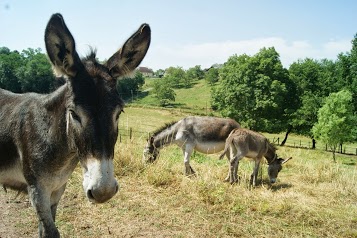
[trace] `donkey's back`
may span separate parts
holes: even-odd
[[[232,130],[228,137],[226,141],[224,150],[220,156],[220,159],[222,159],[226,153],[228,158],[229,148],[234,154],[236,157],[238,152],[240,157],[255,158],[261,158],[267,153],[269,144],[268,140],[262,135],[260,133],[243,128],[238,128],[233,130]]]
[[[185,118],[178,122],[178,128],[177,139],[185,144],[190,143],[194,145],[195,150],[200,151],[198,152],[209,154],[218,152],[224,149],[225,141],[228,136],[233,129],[240,127],[239,123],[232,119],[227,118],[207,117],[194,116],[190,116]]]

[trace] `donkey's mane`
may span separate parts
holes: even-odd
[[[270,148],[271,149],[275,151],[277,150],[277,147],[268,140],[268,144]]]
[[[97,52],[97,50],[92,48],[90,48],[90,52],[88,53],[86,57],[83,58],[83,61],[88,61],[97,62],[96,56]]]
[[[87,56],[82,59],[82,61],[86,68],[89,73],[95,77],[107,79],[109,82],[111,79],[111,75],[110,77],[108,69],[97,60],[96,55],[97,54],[96,49],[90,48],[90,51]]]
[[[173,121],[165,124],[161,127],[155,130],[152,134],[152,136],[155,136],[164,130],[172,126],[177,123],[177,121]]]

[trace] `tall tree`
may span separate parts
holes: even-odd
[[[348,84],[347,87],[351,92],[352,94],[352,98],[355,110],[356,112],[357,110],[357,34],[356,34],[353,39],[352,42],[352,47],[350,55],[350,79],[349,77],[350,82],[347,81]]]
[[[209,69],[206,73],[205,78],[207,82],[211,85],[214,85],[217,81],[218,83],[219,77],[219,70],[217,68],[213,68],[213,67]]]
[[[117,89],[119,94],[125,99],[133,98],[134,95],[138,92],[140,88],[145,82],[145,80],[143,74],[138,71],[136,71],[134,77],[125,77],[117,81]]]
[[[195,67],[190,68],[186,71],[186,75],[188,79],[193,80],[199,80],[203,78],[204,78],[204,71],[202,70],[200,65],[196,65]]]
[[[22,55],[24,58],[24,64],[16,70],[16,74],[21,82],[21,92],[28,92],[47,93],[53,90],[55,81],[51,65],[49,63],[46,55],[42,53],[40,49],[35,50],[31,49],[22,51]]]
[[[175,101],[175,97],[176,95],[174,91],[170,86],[171,83],[168,78],[164,77],[165,78],[155,80],[153,86],[153,93],[154,93],[156,98],[160,101],[160,105],[163,106],[164,106],[168,105],[171,101]]]
[[[190,80],[186,77],[186,73],[184,69],[181,67],[168,67],[170,68],[166,69],[166,73],[164,77],[165,79],[166,77],[167,81],[171,87],[176,88],[188,87],[191,86],[191,80]]]
[[[21,92],[21,83],[16,73],[16,70],[24,64],[23,62],[24,60],[20,53],[16,51],[11,52],[9,48],[4,47],[0,47],[0,87],[17,93]]]
[[[220,71],[220,83],[212,92],[212,105],[216,108],[221,111],[222,115],[233,118],[240,122],[243,126],[257,130],[274,132],[283,130],[286,124],[283,120],[283,116],[285,108],[287,95],[287,89],[285,83],[288,79],[288,72],[281,64],[279,55],[274,48],[263,48],[257,54],[252,57],[247,55],[233,56],[229,58]]]
[[[300,60],[295,62],[290,66],[289,71],[290,78],[295,84],[297,88],[297,97],[299,100],[297,104],[297,109],[292,115],[291,119],[291,123],[297,133],[310,137],[312,140],[312,148],[316,147],[316,142],[311,131],[312,126],[317,122],[317,114],[318,110],[321,106],[321,102],[324,97],[322,94],[320,79],[321,81],[320,71],[321,73],[321,66],[319,62],[315,60],[307,58],[308,59]]]
[[[45,54],[41,53],[41,49],[30,49],[24,50],[20,53],[16,51],[11,52],[8,48],[2,47],[0,50],[0,87],[1,87],[14,92],[31,92],[46,93],[52,90],[55,82],[51,66]]]
[[[327,144],[331,149],[333,153],[333,159],[335,162],[335,153],[338,145],[342,144],[346,142],[350,142],[357,139],[357,130],[356,126],[357,122],[357,118],[354,112],[354,108],[352,100],[352,94],[347,90],[343,90],[336,93],[332,93],[325,101],[325,102],[318,112],[318,119],[317,123],[313,126],[312,131],[313,134],[316,139],[320,139],[322,142]]]

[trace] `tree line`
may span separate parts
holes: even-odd
[[[46,93],[50,92],[56,87],[56,83],[54,75],[46,55],[42,53],[40,48],[36,49],[32,49],[30,48],[21,52],[16,51],[12,51],[6,47],[0,47],[0,87],[17,93],[29,92]]]
[[[6,47],[0,47],[0,88],[2,88],[17,93],[35,92],[38,93],[48,93],[64,83],[64,79],[59,78],[55,79],[51,65],[48,60],[46,54],[42,53],[40,48],[36,49],[29,48],[21,52],[13,51]],[[132,77],[125,77],[118,81],[117,88],[120,95],[125,99],[129,98],[131,94],[137,93],[142,85],[145,83],[145,79],[141,73],[137,71]]]

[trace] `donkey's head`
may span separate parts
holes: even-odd
[[[287,159],[278,158],[276,154],[276,158],[273,161],[269,163],[268,169],[268,173],[270,181],[270,183],[275,183],[279,173],[282,169],[282,165],[291,159],[293,158],[291,157]]]
[[[143,161],[146,162],[154,162],[157,158],[159,154],[159,149],[155,147],[154,141],[154,137],[150,137],[147,141],[147,143],[144,149],[143,154]]]
[[[63,76],[67,79],[67,96],[65,104],[66,132],[67,140],[71,149],[77,153],[84,174],[83,187],[88,199],[93,202],[104,202],[114,196],[119,187],[114,175],[113,163],[114,149],[118,133],[118,120],[124,105],[116,89],[116,79],[134,70],[143,59],[149,47],[151,31],[147,24],[143,24],[106,63],[102,64],[95,59],[95,53],[81,60],[76,51],[75,42],[63,19],[60,14],[54,14],[49,21],[45,33],[45,40],[47,52],[56,73]]]

